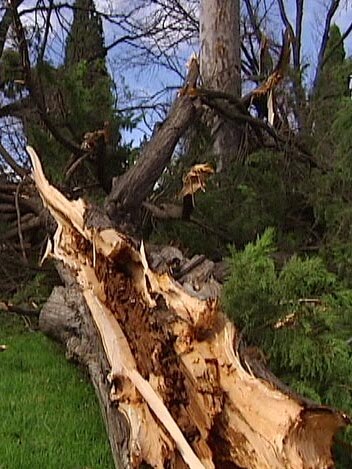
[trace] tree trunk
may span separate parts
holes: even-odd
[[[138,467],[145,462],[156,468],[175,467],[208,468],[221,467],[323,469],[332,466],[330,447],[335,432],[347,423],[347,417],[329,408],[310,404],[294,395],[280,390],[276,383],[256,378],[251,370],[243,366],[238,353],[238,337],[235,326],[222,314],[215,288],[206,290],[202,288],[208,284],[204,270],[199,268],[193,284],[188,271],[182,286],[167,273],[152,271],[149,265],[153,260],[147,258],[143,244],[111,228],[99,228],[100,220],[95,218],[82,200],[69,201],[46,180],[35,152],[29,148],[33,166],[33,177],[41,197],[59,225],[47,252],[65,265],[62,276],[67,288],[54,291],[40,318],[42,328],[66,344],[69,353],[87,366],[101,402],[116,463],[122,461],[123,467]]]
[[[67,287],[55,287],[40,314],[39,326],[44,333],[64,344],[67,358],[78,362],[87,370],[99,401],[116,467],[120,469],[130,467],[129,460],[129,442],[130,434],[127,420],[114,401],[110,399],[110,391],[111,385],[108,380],[109,364],[105,354],[101,340],[82,294],[70,272],[62,264],[58,263],[57,268],[61,275],[62,280],[66,283]]]
[[[201,5],[200,26],[201,58],[200,67],[201,77],[206,88],[227,92],[239,99],[241,95],[240,19],[240,0],[229,0],[225,2],[221,0],[202,0]],[[212,132],[214,140],[213,149],[218,158],[218,171],[226,170],[231,160],[238,159],[240,149],[242,129],[236,128],[222,117],[217,116],[212,119]]]

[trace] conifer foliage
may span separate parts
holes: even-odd
[[[96,187],[95,195],[99,194],[99,190],[109,191],[112,177],[124,171],[128,165],[129,149],[120,145],[122,127],[131,125],[129,118],[125,118],[116,112],[116,96],[112,93],[113,83],[107,70],[102,21],[95,8],[93,0],[77,0],[73,6],[73,22],[67,38],[64,64],[56,68],[47,63],[41,64],[38,68],[49,115],[52,120],[66,138],[77,146],[90,153],[75,170],[70,170],[81,155],[73,155],[57,141],[52,141],[50,133],[42,126],[41,122],[30,121],[28,126],[29,140],[31,144],[37,147],[46,160],[49,173],[54,181],[62,183],[70,187]],[[93,145],[87,145],[85,141],[90,134],[95,140]],[[105,138],[96,139],[99,135]]]
[[[72,27],[67,39],[66,48],[65,65],[70,66],[76,64],[84,60],[89,61],[93,61],[99,59],[105,59],[106,54],[104,44],[104,37],[101,17],[97,14],[93,0],[76,0],[74,7],[73,20]]]
[[[328,271],[320,257],[301,258],[297,256],[291,257],[280,270],[274,263],[275,246],[273,229],[268,229],[255,242],[249,243],[242,252],[232,247],[230,259],[231,273],[224,287],[223,294],[224,308],[240,329],[247,341],[263,350],[273,372],[292,388],[314,401],[335,406],[351,413],[352,407],[352,377],[350,371],[352,367],[351,333],[352,313],[352,290],[345,287],[334,274]]]

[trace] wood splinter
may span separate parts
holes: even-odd
[[[41,197],[58,224],[50,255],[63,263],[70,279],[67,288],[60,287],[61,298],[66,295],[69,300],[57,309],[57,295],[49,300],[41,315],[42,328],[65,342],[67,349],[88,367],[101,403],[116,463],[122,458],[125,462],[122,467],[139,467],[143,461],[154,467],[192,468],[241,467],[256,469],[324,469],[332,466],[331,444],[336,431],[348,423],[347,416],[330,408],[312,404],[280,390],[272,383],[256,377],[244,369],[235,351],[238,337],[235,327],[222,313],[217,296],[202,299],[188,292],[167,273],[155,273],[149,268],[143,244],[138,245],[131,238],[112,229],[90,229],[83,223],[87,205],[81,200],[69,201],[46,180],[34,149],[28,148],[33,166],[33,177]],[[90,319],[95,324],[95,331],[84,326]],[[125,424],[129,432],[122,432]]]

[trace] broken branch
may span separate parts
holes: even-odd
[[[85,338],[87,343],[94,342],[107,361],[109,370],[101,371],[111,384],[101,401],[119,402],[118,412],[123,412],[130,431],[128,460],[131,467],[139,467],[142,461],[160,469],[169,464],[173,467],[183,467],[185,463],[193,467],[239,466],[254,469],[268,469],[284,467],[288,469],[328,468],[332,465],[331,445],[334,434],[349,421],[346,415],[323,406],[310,404],[278,389],[273,382],[258,379],[243,367],[236,351],[238,336],[234,325],[223,315],[216,294],[203,299],[189,293],[166,273],[153,273],[148,264],[143,244],[111,228],[88,227],[85,222],[86,204],[81,200],[69,201],[45,179],[39,160],[33,150],[29,150],[33,165],[33,177],[44,203],[58,223],[50,253],[71,272],[70,289],[76,285],[85,298],[84,314],[90,314],[102,341],[97,343],[95,336]],[[110,412],[110,419],[119,415],[116,409]],[[91,359],[85,355],[88,366]],[[69,329],[65,327],[66,338]]]

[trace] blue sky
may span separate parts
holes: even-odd
[[[168,73],[165,69],[154,66],[140,69],[130,67],[128,61],[122,66],[117,67],[115,61],[122,53],[126,53],[126,47],[119,45],[110,51],[108,57],[114,77],[117,83],[117,89],[121,91],[124,82],[128,85],[132,93],[139,97],[150,95],[167,86],[181,86],[182,81],[176,74]],[[303,34],[303,62],[313,65],[310,69],[310,76],[312,76],[320,42],[320,38],[325,18],[326,4],[332,0],[305,0],[304,7]],[[335,17],[336,22],[343,32],[352,21],[352,0],[347,1],[341,0],[342,5]],[[131,8],[132,0],[95,0],[98,10],[107,11],[112,10],[118,12]],[[111,26],[106,21],[105,28],[106,45],[119,35],[124,34],[117,29],[113,30]],[[127,140],[133,138],[136,144],[148,128],[142,123],[139,131],[134,131],[132,135],[124,134]],[[295,5],[295,0],[284,0],[289,18],[294,25]],[[193,51],[198,51],[196,45],[193,47],[185,46],[182,52],[184,65],[182,71],[185,75],[187,59]],[[130,104],[133,105],[137,102],[131,98],[125,100],[121,97],[118,105],[124,108]],[[352,55],[352,34],[345,43],[347,54]],[[65,36],[61,36],[61,45],[57,44],[56,50],[61,54]],[[22,7],[28,7],[34,4],[34,0],[24,0]],[[282,24],[277,17],[277,29],[273,28],[280,35]],[[56,62],[54,52],[52,49],[48,56]],[[172,99],[172,94],[162,97],[166,101]],[[59,24],[54,21],[54,30]]]
[[[315,62],[320,44],[321,35],[323,31],[327,7],[325,5],[331,2],[331,0],[327,1],[319,0],[305,0],[304,6],[303,27],[302,32],[303,30],[303,54],[309,62]],[[341,1],[342,6],[340,6],[333,20],[340,28],[343,33],[352,22],[352,4],[351,0]],[[287,12],[290,20],[294,25],[295,6],[295,2],[292,0],[286,0]],[[345,48],[348,56],[352,54],[352,33],[345,42]]]
[[[304,10],[302,34],[302,62],[310,65],[307,69],[307,78],[308,84],[312,80],[314,73],[326,15],[327,6],[332,0],[305,0],[304,5]],[[148,70],[146,69],[139,73],[135,70],[131,69],[125,71],[126,82],[130,84],[131,88],[140,89],[142,93],[153,93],[157,89],[165,85],[180,85],[180,79],[175,75],[166,73],[164,69],[159,70],[155,67]],[[352,0],[341,0],[341,5],[333,20],[340,28],[343,33],[352,21]],[[292,24],[295,24],[295,0],[285,0],[286,11]],[[345,48],[348,56],[352,54],[352,33],[349,38],[345,41]],[[275,33],[283,28],[281,20],[277,17],[277,24],[274,23],[273,29]],[[188,57],[195,48],[189,48],[185,55],[185,64]],[[133,137],[138,139],[138,132],[134,132]],[[146,127],[142,125],[142,133]],[[105,0],[98,0],[102,2]]]

